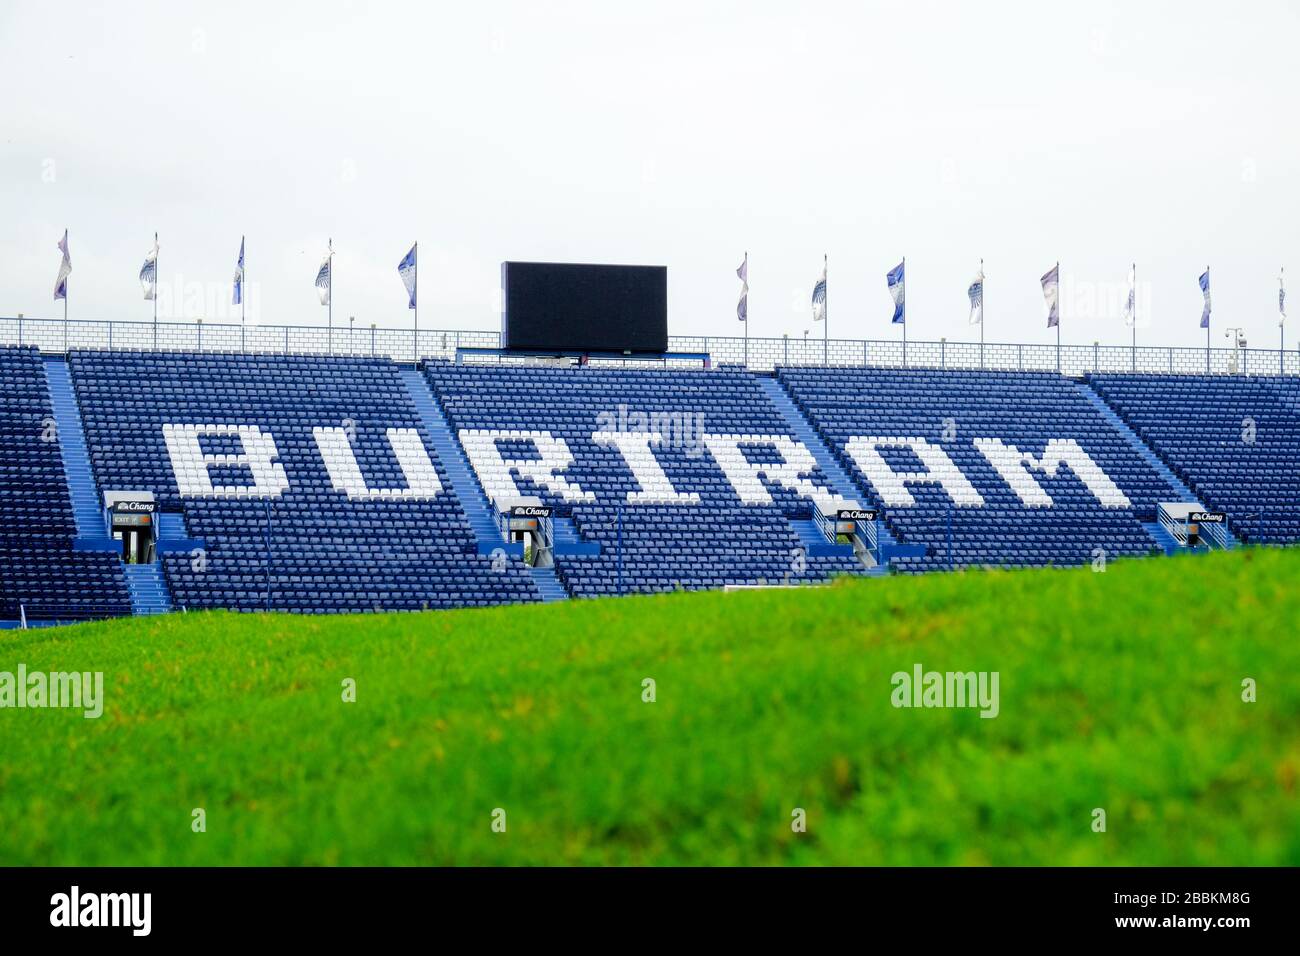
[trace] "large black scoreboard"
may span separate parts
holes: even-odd
[[[502,262],[503,313],[502,318],[502,346],[508,349],[547,352],[614,352],[661,353],[668,350],[666,266],[516,262]]]

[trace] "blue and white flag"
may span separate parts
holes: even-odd
[[[748,291],[747,276],[747,251],[743,261],[736,271],[742,282],[742,288],[740,297],[737,307],[737,316],[739,321],[743,322],[747,322],[747,295]]]
[[[236,269],[233,281],[233,304],[239,305],[242,304],[242,290],[244,275],[244,267],[245,245],[244,237],[241,237],[241,245]]]
[[[1279,295],[1278,299],[1279,305],[1280,321],[1286,320],[1285,303],[1284,270],[1279,275]]]
[[[1059,262],[1041,278],[1041,284],[1048,311],[1047,327],[1059,327]]]
[[[982,262],[979,271],[968,287],[968,296],[970,300],[970,307],[969,324],[981,324],[983,317],[983,292],[984,276]]]
[[[408,293],[409,299],[409,309],[417,309],[417,257],[418,241],[400,262],[398,266],[399,274]]]
[[[1208,266],[1206,270],[1199,278],[1199,282],[1204,298],[1203,310],[1200,323],[1201,328],[1209,328],[1211,312],[1210,275]]]
[[[332,241],[331,239],[329,255],[323,260],[318,272],[315,283],[321,305],[326,306],[330,304],[332,285]]]
[[[1126,327],[1133,327],[1136,321],[1135,298],[1135,263],[1131,266],[1128,278],[1128,292],[1125,309],[1124,319]]]
[[[905,259],[901,263],[887,273],[887,285],[895,303],[895,307],[891,322],[895,324],[905,324]]]
[[[814,322],[826,320],[827,278],[827,266],[824,260],[823,273],[815,285],[812,294],[811,300]]]
[[[62,254],[62,261],[58,273],[54,290],[54,300],[67,299],[67,280],[71,271],[71,267],[68,243],[68,234],[66,228],[64,235],[58,246]]]
[[[139,273],[139,278],[143,291],[145,300],[154,300],[156,296],[157,284],[157,264],[159,249],[157,236],[155,232],[155,243],[153,249],[148,253]]]

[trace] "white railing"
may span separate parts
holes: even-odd
[[[1180,546],[1186,546],[1186,527],[1184,521],[1171,515],[1162,502],[1157,507],[1157,517],[1160,524]]]
[[[1197,527],[1202,538],[1212,543],[1213,546],[1219,549],[1226,550],[1230,547],[1226,526],[1217,522],[1200,522]]]
[[[1182,546],[1187,546],[1191,516],[1196,511],[1188,509],[1172,515],[1163,503],[1159,503],[1157,511],[1157,518],[1166,531]],[[1199,537],[1210,547],[1226,550],[1232,546],[1226,526],[1218,521],[1202,521],[1197,523]]]
[[[1188,374],[1300,375],[1300,350],[1094,345],[1071,345],[947,342],[821,339],[706,336],[670,336],[669,349],[674,352],[709,353],[714,364],[744,365],[759,372],[782,366],[854,366],[1021,371],[1055,371],[1074,376],[1092,372]],[[84,349],[238,352],[269,354],[324,354],[383,357],[403,362],[433,358],[454,359],[458,348],[500,348],[500,336],[496,331],[420,330],[417,339],[414,331],[375,327],[253,326],[225,323],[68,320],[40,318],[0,318],[0,344],[35,346],[49,354]]]
[[[877,526],[879,518],[871,520],[855,520],[851,522],[854,529],[854,535],[864,550],[868,551],[878,562],[878,533]],[[842,522],[833,514],[827,514],[818,507],[813,507],[814,521],[829,543],[837,543]]]

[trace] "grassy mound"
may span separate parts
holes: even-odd
[[[0,864],[1300,864],[1300,641],[1300,551],[1269,550],[1111,564],[1108,571],[987,572],[844,582],[828,588],[672,595],[440,613],[335,617],[202,613],[0,634],[0,671],[103,671],[105,707],[99,720],[71,710],[0,709]],[[920,664],[928,671],[998,672],[999,716],[983,720],[975,709],[896,708],[891,676]],[[1258,702],[1242,701],[1245,678],[1257,681]],[[806,833],[791,830],[796,807],[806,812]],[[192,831],[193,809],[204,809],[206,832]],[[1096,808],[1106,811],[1106,832],[1093,832]],[[505,811],[505,833],[492,829],[497,808]],[[654,680],[655,702],[643,702],[646,678]],[[348,679],[355,681],[356,702],[343,700]]]

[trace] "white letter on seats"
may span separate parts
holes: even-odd
[[[417,430],[410,428],[390,428],[386,430],[387,439],[408,486],[402,489],[370,489],[362,474],[346,430],[340,427],[314,427],[313,434],[334,489],[354,500],[405,500],[433,498],[442,492],[442,485]]]
[[[703,441],[744,504],[771,504],[773,499],[759,476],[765,474],[769,481],[817,504],[827,511],[858,508],[858,503],[842,497],[829,488],[815,485],[808,476],[817,468],[814,457],[804,444],[788,436],[773,435],[721,434],[705,434]],[[762,445],[776,449],[784,461],[776,463],[752,463],[741,449],[741,445]]]
[[[1053,501],[1027,469],[1033,469],[1051,477],[1057,475],[1062,465],[1068,466],[1105,508],[1130,508],[1132,503],[1074,439],[1053,439],[1048,441],[1041,459],[995,438],[976,438],[973,443],[1026,506],[1033,507],[1052,507]]]
[[[851,438],[846,445],[846,451],[873,486],[887,507],[911,507],[915,505],[915,499],[905,486],[909,483],[936,484],[943,488],[957,507],[983,507],[985,501],[939,445],[932,445],[922,438],[860,436]],[[927,469],[920,472],[894,472],[878,452],[878,446],[906,447],[911,449]]]
[[[501,429],[463,429],[458,432],[458,438],[487,496],[493,501],[520,497],[521,493],[511,475],[512,470],[569,502],[595,502],[594,495],[569,482],[561,474],[574,460],[564,438],[552,436],[548,431],[532,431]],[[532,442],[541,458],[504,460],[497,446],[497,441]]]
[[[682,493],[675,490],[651,449],[652,442],[656,446],[664,440],[659,432],[599,431],[592,435],[593,443],[602,446],[613,446],[618,449],[639,485],[639,490],[627,493],[627,502],[631,504],[697,504],[701,501],[698,493]]]
[[[287,475],[282,465],[274,461],[278,453],[273,437],[256,426],[163,424],[162,428],[179,494],[184,497],[279,497],[289,486]],[[253,486],[213,486],[209,470],[212,466],[245,466],[252,474]],[[241,454],[205,454],[199,439],[206,436],[238,436],[244,450]]]

